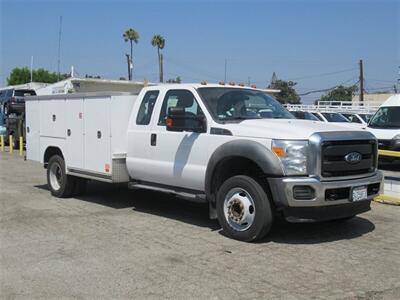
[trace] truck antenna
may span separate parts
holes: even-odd
[[[60,16],[59,28],[59,32],[58,47],[58,55],[57,68],[58,80],[60,80],[60,65],[61,57],[60,59],[61,53],[61,43],[62,27],[62,16]]]

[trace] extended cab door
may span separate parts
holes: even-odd
[[[186,114],[204,115],[204,109],[199,104],[192,91],[184,89],[171,89],[165,93],[162,103],[159,101],[157,106],[153,115],[150,139],[147,141],[150,145],[151,162],[149,165],[149,176],[146,180],[161,184],[186,188],[196,190],[204,190],[204,181],[207,163],[208,151],[208,133],[182,132],[174,132],[166,130],[166,118],[169,107],[183,107]]]
[[[128,171],[131,178],[139,180],[152,181],[153,163],[153,159],[151,151],[151,126],[152,128],[151,122],[154,108],[160,95],[160,90],[157,89],[153,90],[148,90],[140,94],[137,101],[134,105],[129,123],[127,136],[128,144],[127,163]]]

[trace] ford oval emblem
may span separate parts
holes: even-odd
[[[357,152],[351,152],[344,156],[345,161],[350,164],[355,164],[359,163],[362,159],[362,157],[361,153]]]

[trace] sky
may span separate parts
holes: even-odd
[[[163,50],[165,79],[181,77],[184,82],[217,82],[224,79],[226,66],[227,81],[253,83],[260,87],[265,87],[270,83],[272,72],[276,72],[278,79],[297,81],[296,89],[299,94],[332,87],[341,84],[349,85],[358,82],[358,61],[363,58],[366,92],[386,90],[394,85],[400,76],[400,0],[298,1],[294,0],[272,1],[237,0],[211,1],[170,0],[166,1],[72,0],[68,1],[0,0],[0,86],[6,85],[6,78],[14,67],[29,67],[33,55],[33,67],[57,71],[59,27],[61,15],[62,21],[60,68],[62,73],[68,73],[73,65],[79,76],[98,75],[109,80],[127,76],[127,66],[125,53],[129,53],[129,44],[124,42],[122,33],[131,27],[140,33],[139,43],[134,45],[134,80],[158,81],[157,51],[150,43],[153,34],[161,34],[166,38],[166,44]],[[313,93],[302,97],[303,103],[310,103],[320,95]]]

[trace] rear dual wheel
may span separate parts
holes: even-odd
[[[55,155],[50,158],[47,169],[47,179],[48,185],[52,195],[59,198],[66,198],[84,193],[86,189],[86,185],[87,181],[86,179],[76,177],[66,174],[65,167],[65,163],[63,158],[59,155]]]
[[[270,231],[273,220],[273,216],[270,202],[267,194],[261,185],[254,179],[248,176],[240,175],[227,179],[221,186],[217,194],[217,213],[219,222],[222,227],[224,232],[230,237],[238,240],[250,242],[258,240],[262,238]]]

